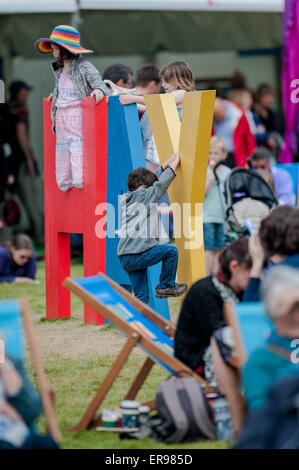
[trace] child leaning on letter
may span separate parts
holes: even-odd
[[[58,187],[64,191],[74,188],[83,189],[83,150],[82,119],[81,98],[88,96],[95,97],[97,104],[108,93],[100,73],[93,64],[82,58],[81,55],[94,52],[84,48],[80,45],[80,33],[70,25],[59,25],[54,28],[49,38],[40,38],[34,43],[37,51],[43,53],[52,53],[55,60],[52,64],[55,80],[55,85],[53,93],[53,100],[51,112],[54,130],[56,134],[56,179]]]
[[[158,236],[158,218],[157,205],[175,177],[175,171],[180,163],[179,155],[175,154],[154,173],[144,168],[139,168],[129,173],[127,182],[129,191],[121,197],[121,221],[120,240],[118,246],[118,254],[122,267],[129,275],[136,297],[146,303],[149,301],[149,293],[147,273],[147,268],[162,261],[162,267],[159,284],[156,288],[156,297],[161,298],[183,295],[187,285],[175,283],[178,260],[178,254],[177,247],[172,244],[159,245]]]

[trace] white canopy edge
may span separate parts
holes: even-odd
[[[173,11],[216,11],[273,12],[283,12],[284,8],[284,0],[80,0],[80,8],[83,10],[150,10],[154,11],[158,10]]]
[[[82,10],[122,10],[173,11],[223,11],[256,12],[282,12],[284,9],[284,0],[79,0],[79,8]],[[77,9],[77,0],[0,0],[0,14],[33,13],[48,13],[52,12],[63,13],[74,13]]]
[[[29,13],[74,13],[77,8],[76,4],[76,0],[35,0],[0,0],[0,14],[6,14]]]

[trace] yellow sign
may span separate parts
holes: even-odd
[[[176,172],[177,176],[171,185],[168,192],[174,214],[174,227],[175,241],[179,251],[178,281],[187,283],[189,289],[196,280],[205,277],[205,267],[202,220],[204,195],[213,118],[216,90],[185,92],[182,119],[181,124],[173,94],[155,95],[145,95],[144,98],[153,134],[161,163],[167,160],[173,153],[178,152],[181,158],[181,164]]]

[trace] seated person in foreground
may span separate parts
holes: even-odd
[[[33,283],[36,272],[36,260],[31,239],[27,235],[19,234],[10,242],[5,245],[7,246],[0,246],[0,282],[16,283],[25,282]]]
[[[178,251],[176,246],[172,244],[159,245],[159,226],[158,203],[175,177],[175,171],[180,163],[179,155],[175,154],[154,173],[144,168],[139,168],[129,173],[127,182],[129,191],[121,196],[121,223],[120,238],[118,246],[118,254],[122,267],[129,275],[136,297],[145,303],[149,302],[149,293],[147,273],[147,268],[162,261],[162,267],[159,284],[156,288],[156,297],[162,298],[182,295],[186,289],[186,284],[179,284],[175,282],[178,262]]]
[[[37,434],[34,428],[34,422],[41,412],[41,402],[38,395],[31,385],[27,378],[22,362],[11,358],[10,361],[6,356],[4,364],[0,363],[0,449],[16,449],[59,448],[54,440],[49,436],[41,436]]]

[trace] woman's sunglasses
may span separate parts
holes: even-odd
[[[20,260],[27,260],[27,262],[30,258],[30,256],[22,255],[19,256]]]

